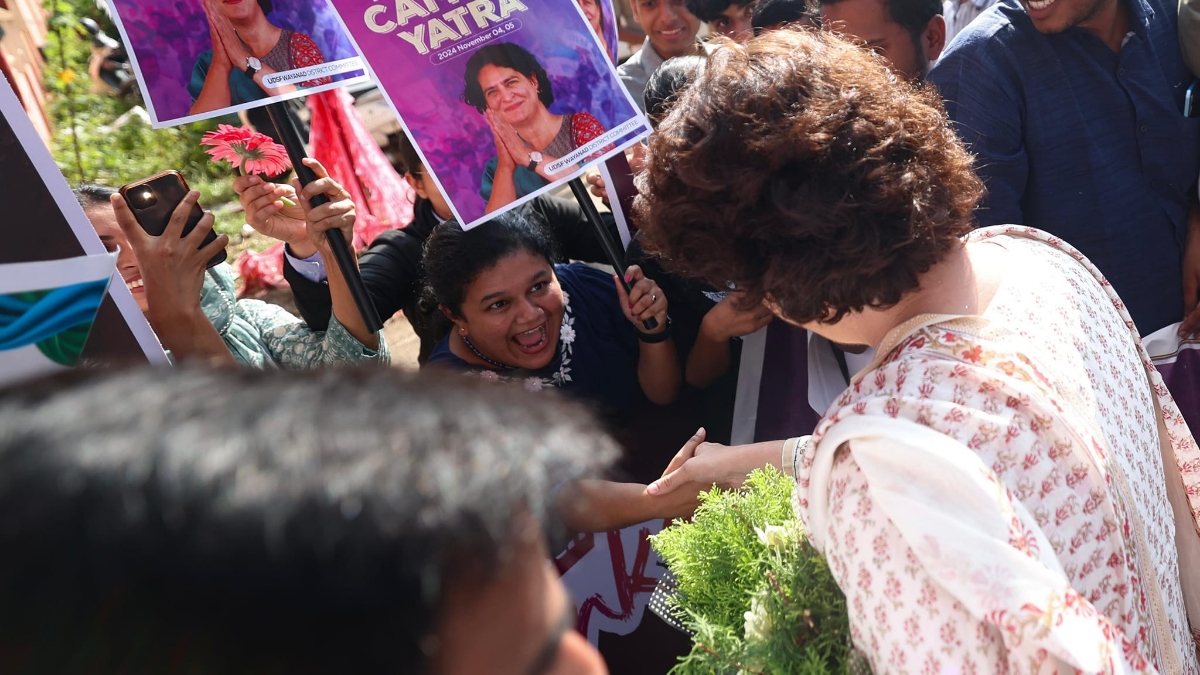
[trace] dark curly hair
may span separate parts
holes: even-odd
[[[532,53],[520,46],[513,43],[503,42],[485,46],[475,51],[467,62],[464,78],[464,89],[460,100],[476,108],[477,112],[483,113],[487,107],[484,93],[478,82],[479,73],[484,66],[490,65],[512,69],[525,76],[537,81],[539,92],[539,100],[548,108],[555,101],[552,85],[544,68]]]
[[[785,317],[798,323],[837,322],[848,312],[892,306],[918,285],[918,277],[945,256],[972,227],[972,212],[984,189],[973,171],[973,161],[950,126],[935,91],[915,88],[897,78],[880,58],[826,33],[807,31],[775,31],[741,46],[725,41],[651,137],[648,166],[638,177],[640,194],[634,205],[646,246],[664,257],[666,266],[679,273],[722,285],[729,279],[746,291],[746,306],[770,297]]]
[[[461,316],[461,310],[467,287],[484,271],[494,266],[503,258],[515,252],[525,251],[544,258],[551,264],[557,259],[554,240],[544,225],[536,219],[528,219],[516,211],[509,211],[465,232],[455,220],[448,221],[435,228],[425,242],[422,265],[427,272],[425,300],[426,311],[438,305],[443,306],[455,316]]]

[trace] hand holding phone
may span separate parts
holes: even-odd
[[[163,235],[176,208],[190,191],[179,171],[169,170],[122,186],[119,191],[139,225],[147,234],[157,237]],[[185,238],[193,231],[205,214],[197,202],[193,206],[180,236]],[[227,260],[227,253],[222,249],[208,261],[207,268],[213,267]],[[216,233],[210,231],[201,244],[200,249],[210,244],[218,237]]]
[[[190,191],[174,210],[161,235],[154,236],[143,230],[128,202],[122,197],[114,196],[112,202],[116,219],[130,246],[136,255],[138,268],[144,281],[147,309],[146,313],[153,327],[158,319],[159,323],[203,316],[201,296],[208,263],[214,258],[221,257],[229,239],[223,235],[214,235],[208,244],[202,243],[211,236],[212,214],[204,214],[189,234],[183,235],[184,225],[197,202],[199,194]]]

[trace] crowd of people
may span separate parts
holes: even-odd
[[[752,469],[772,464],[795,478],[794,509],[846,596],[853,644],[876,672],[1200,672],[1200,449],[1140,339],[1168,326],[1189,337],[1200,325],[1200,0],[1135,0],[630,0],[645,42],[617,71],[655,130],[630,156],[638,187],[624,268],[613,270],[579,203],[544,195],[464,232],[408,139],[400,138],[396,166],[417,193],[413,223],[380,236],[356,262],[379,315],[402,313],[420,339],[420,375],[391,372],[385,336],[367,331],[327,240],[352,236],[356,205],[315,160],[317,180],[301,188],[243,175],[234,182],[248,225],[286,244],[284,269],[302,319],[261,301],[236,299],[228,265],[207,266],[226,238],[202,246],[213,217],[181,236],[198,193],[188,194],[161,238],[144,233],[118,193],[84,185],[75,194],[178,370],[82,372],[0,394],[0,672],[605,672],[603,660],[573,628],[568,598],[546,560],[573,532],[598,532],[689,515],[710,486],[736,487]],[[768,329],[792,332],[827,356],[788,381],[835,383],[816,399],[816,426],[798,409],[782,437],[735,445],[731,430],[743,338]],[[543,120],[551,85],[501,44],[491,62],[481,56],[463,98],[475,104],[501,65],[529,80]],[[531,160],[503,141],[508,121],[488,118],[498,141],[494,189],[510,197]]]

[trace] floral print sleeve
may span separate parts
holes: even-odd
[[[853,643],[870,661],[874,673],[1039,673],[1070,672],[1082,664],[1072,657],[1106,654],[1111,659],[1100,668],[1104,672],[1153,672],[1153,668],[1123,644],[1118,631],[1063,580],[1061,597],[1047,598],[1041,607],[1029,602],[1011,613],[998,607],[983,617],[971,613],[944,584],[945,569],[933,574],[923,561],[930,553],[919,556],[873,498],[867,478],[849,451],[839,450],[831,475],[830,508],[824,541],[831,570],[847,597]],[[1014,513],[1013,533],[1024,533],[1014,539],[1007,555],[1024,557],[1030,554],[1019,547],[1035,547],[1037,524]],[[993,571],[985,566],[972,568],[970,562],[947,552],[946,568],[976,583],[988,583],[989,571],[1000,572],[999,562]],[[1068,639],[1053,635],[1072,631]],[[1133,664],[1124,662],[1131,655]],[[901,446],[891,450],[905,452]]]
[[[825,552],[849,603],[855,646],[868,654],[877,672],[1043,672],[1164,672],[1200,675],[1180,581],[1196,572],[1179,567],[1175,537],[1197,525],[1185,516],[1175,529],[1163,473],[1173,462],[1186,497],[1193,499],[1198,453],[1185,427],[1170,429],[1178,413],[1146,358],[1121,303],[1095,269],[1061,243],[1035,231],[993,227],[970,235],[1002,246],[1018,274],[1008,274],[983,316],[971,317],[923,316],[897,328],[818,426],[810,443],[793,456],[797,488],[792,501],[814,544]],[[1159,442],[1156,401],[1163,407],[1169,443]]]
[[[390,363],[390,356],[382,331],[378,335],[380,350],[371,350],[357,340],[332,315],[326,331],[316,332],[281,307],[256,300],[243,300],[238,302],[239,315],[257,328],[263,346],[272,359],[280,366],[292,369],[304,369],[339,364],[355,364],[373,362]]]

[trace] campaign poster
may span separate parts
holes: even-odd
[[[619,56],[618,18],[612,0],[576,0],[594,33],[608,54],[611,61],[617,63]]]
[[[5,244],[0,250],[0,268],[7,268],[11,275],[33,277],[32,268],[16,268],[9,265],[51,261],[79,272],[84,276],[59,275],[76,283],[90,282],[90,265],[97,264],[112,266],[107,252],[7,81],[0,75],[0,176],[0,203],[6,211]],[[57,342],[61,349],[52,360],[82,364],[95,363],[150,363],[166,365],[170,362],[123,279],[114,276],[85,335],[81,323],[58,327],[68,334]],[[10,304],[10,316],[33,300],[29,294],[52,290],[53,284],[36,284],[32,286],[11,286],[12,294],[20,294]],[[29,324],[7,324],[5,329],[16,345],[16,333]],[[5,373],[0,365],[0,380],[8,381],[18,373]],[[34,341],[34,346],[49,338],[48,333]],[[69,359],[60,356],[79,348]],[[108,262],[88,263],[93,257]]]
[[[213,117],[340,86],[351,80],[366,80],[363,63],[331,5],[325,0],[108,0],[134,67],[155,129]]]
[[[426,169],[436,180],[460,223],[467,229],[550,190],[579,175],[586,166],[623,150],[649,132],[649,125],[620,82],[608,55],[578,2],[557,0],[333,0],[370,69],[420,153]]]

